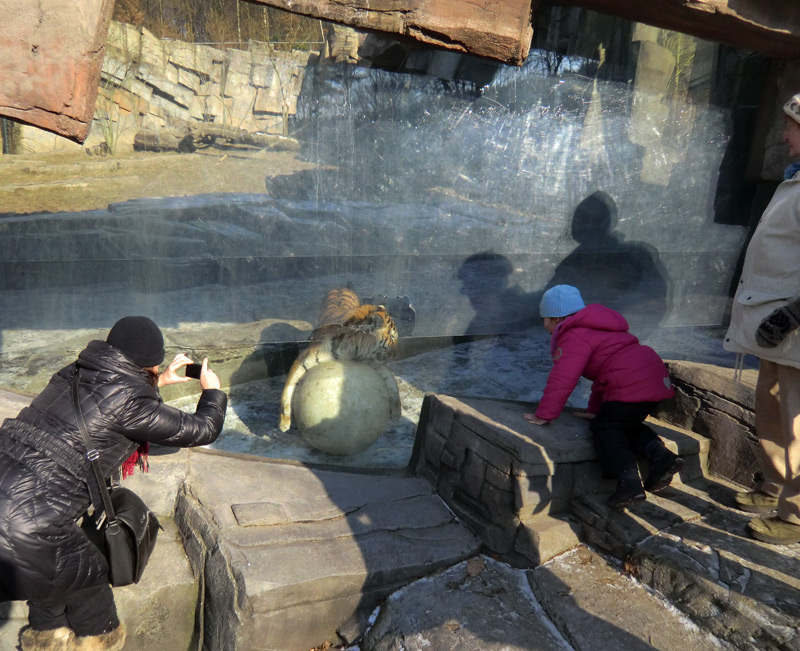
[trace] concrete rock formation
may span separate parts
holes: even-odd
[[[307,0],[258,0],[259,2],[294,12],[359,28],[388,33],[413,39],[419,42],[459,52],[469,53],[510,63],[519,64],[527,57],[532,36],[530,0],[504,0],[500,2],[482,1],[466,3],[456,0],[441,0],[434,2],[411,0],[401,5]]]
[[[576,6],[641,22],[662,28],[686,33],[706,40],[724,43],[743,50],[753,50],[773,57],[790,59],[800,56],[800,5],[782,0],[652,0],[646,3],[632,2],[625,0],[567,0],[559,4]]]
[[[0,49],[3,61],[0,77],[0,115],[34,125],[80,142],[87,137],[91,123],[105,49],[106,36],[114,4],[113,0],[81,0],[79,9],[74,3],[48,2],[27,3],[14,0],[0,0],[0,12],[3,18],[0,28]]]

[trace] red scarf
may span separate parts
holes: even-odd
[[[149,472],[149,463],[148,459],[149,451],[149,444],[146,442],[140,444],[137,450],[132,453],[122,464],[122,479],[133,475],[136,465],[142,472]]]

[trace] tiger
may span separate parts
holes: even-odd
[[[389,418],[394,419],[401,415],[401,405],[396,380],[383,363],[395,353],[398,337],[397,327],[383,305],[361,304],[355,292],[345,287],[329,291],[323,301],[317,326],[310,336],[310,344],[296,359],[289,371],[281,397],[281,410],[278,427],[283,433],[290,428],[292,400],[295,389],[307,371],[324,362],[335,360],[348,360],[368,362],[382,377],[392,398]]]
[[[329,324],[343,324],[353,310],[361,306],[360,300],[357,294],[351,289],[347,287],[342,287],[328,292],[322,302],[317,323],[317,328]]]

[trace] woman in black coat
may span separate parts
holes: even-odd
[[[177,370],[192,361],[184,354],[177,355],[161,375],[158,370],[165,356],[163,336],[156,324],[146,317],[125,317],[115,324],[105,341],[91,341],[75,362],[56,373],[42,392],[14,419],[6,419],[0,429],[0,601],[27,599],[30,625],[21,632],[22,651],[52,649],[101,650],[122,649],[126,632],[118,619],[105,558],[88,539],[77,523],[92,502],[89,486],[95,482],[76,421],[70,388],[73,375],[78,372],[78,395],[85,422],[106,479],[145,443],[182,447],[210,444],[217,439],[223,424],[227,401],[216,374],[203,362],[200,380],[202,391],[194,415],[163,404],[157,387],[190,380],[177,375]]]

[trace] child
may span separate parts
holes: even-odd
[[[558,417],[582,375],[593,381],[587,411],[575,414],[591,420],[590,428],[608,469],[618,481],[616,491],[607,499],[610,506],[620,508],[646,498],[644,489],[654,493],[666,488],[683,464],[683,460],[668,450],[658,436],[643,422],[660,401],[674,396],[665,364],[652,348],[639,343],[638,339],[628,332],[628,323],[621,314],[600,304],[585,305],[578,289],[568,285],[557,285],[545,292],[540,303],[540,311],[545,327],[551,335],[551,351],[554,362],[541,400],[535,414],[525,414],[526,420],[537,425],[547,424]],[[649,461],[649,472],[643,487],[636,460],[637,456],[642,456]]]

